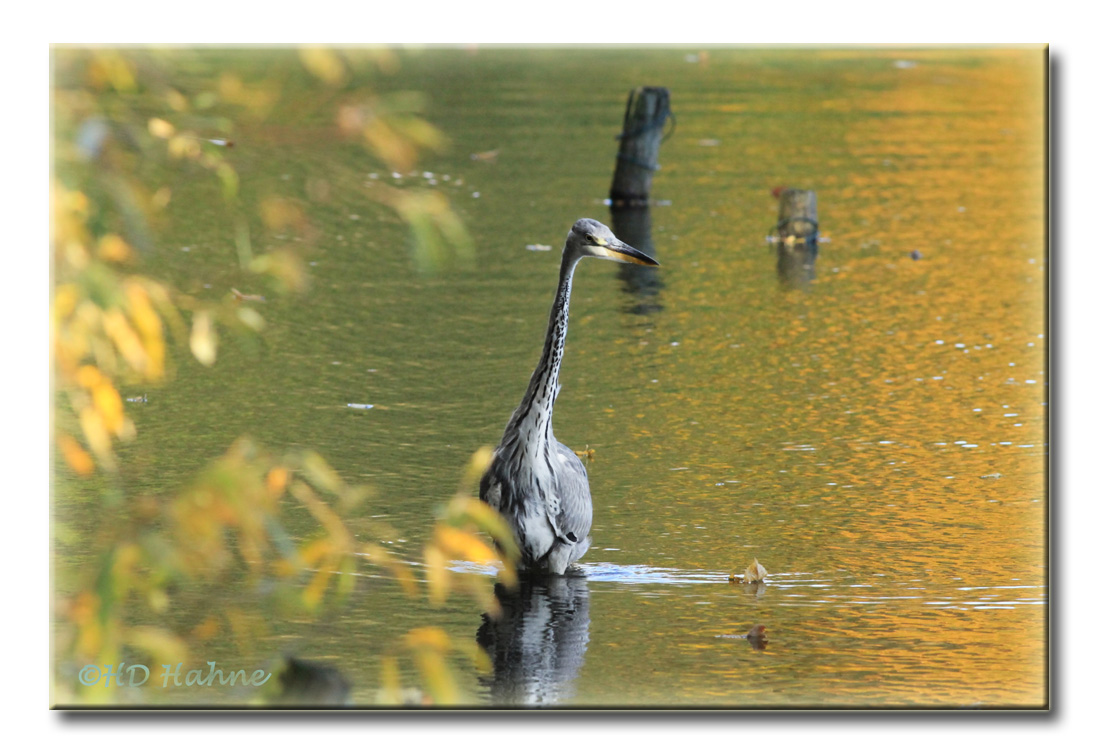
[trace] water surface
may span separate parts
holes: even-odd
[[[652,279],[632,279],[616,265],[587,259],[577,270],[555,430],[562,443],[595,453],[588,466],[595,508],[593,543],[576,580],[532,585],[491,629],[463,595],[439,611],[409,602],[391,582],[368,576],[343,611],[316,627],[283,624],[259,652],[289,649],[344,669],[359,704],[374,704],[380,656],[400,630],[431,623],[484,643],[498,666],[490,676],[458,664],[463,689],[481,704],[599,706],[1041,706],[1046,701],[1046,381],[1043,55],[1038,50],[678,50],[498,50],[409,51],[386,86],[426,92],[432,119],[452,138],[450,152],[424,162],[419,175],[394,178],[333,135],[325,108],[279,107],[267,122],[241,124],[234,156],[248,203],[272,194],[302,198],[319,230],[308,257],[314,285],[306,297],[270,298],[263,307],[269,326],[261,346],[226,345],[212,370],[182,361],[177,377],[132,412],[140,436],[124,453],[132,492],[169,493],[244,432],[273,448],[314,447],[350,481],[374,484],[373,515],[401,532],[393,546],[416,561],[438,508],[452,493],[473,450],[497,442],[539,356],[564,236],[578,216],[611,222],[607,194],[625,97],[635,85],[669,86],[678,126],[661,151],[649,229],[660,268]],[[476,241],[476,266],[427,276],[415,272],[402,228],[370,201],[365,184],[426,185],[433,180],[450,195]],[[154,272],[197,295],[245,287],[218,197],[183,187]],[[806,280],[781,279],[767,233],[775,221],[778,184],[816,190],[824,243]],[[757,557],[771,575],[759,589],[727,582]],[[182,75],[229,63],[220,53],[183,53]],[[762,651],[740,636],[757,623],[768,627]],[[259,52],[236,56],[231,65],[262,66]],[[495,149],[494,163],[469,157]],[[260,250],[281,240],[257,237]]]

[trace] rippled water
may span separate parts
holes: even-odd
[[[235,155],[247,196],[305,195],[314,180],[328,185],[304,200],[319,225],[310,296],[267,302],[268,335],[261,350],[227,348],[213,371],[184,363],[177,378],[133,413],[140,437],[128,452],[138,491],[170,490],[244,431],[275,447],[315,447],[347,478],[376,486],[374,513],[402,533],[394,546],[417,559],[436,507],[450,496],[473,449],[496,443],[538,357],[566,230],[581,215],[613,222],[605,203],[626,92],[642,83],[669,86],[678,127],[662,147],[649,228],[661,269],[647,279],[589,259],[577,271],[555,431],[573,449],[593,449],[594,542],[576,578],[528,585],[498,626],[489,625],[461,595],[440,611],[411,604],[389,581],[370,577],[344,611],[319,627],[284,626],[271,646],[338,665],[353,681],[355,702],[371,705],[379,678],[378,656],[401,628],[437,623],[461,638],[477,637],[496,663],[490,676],[459,665],[465,691],[483,704],[595,706],[1041,706],[1046,698],[1046,400],[1043,76],[1041,51],[1017,50],[630,51],[506,50],[408,52],[391,84],[424,91],[453,148],[414,176],[371,178],[357,152],[334,141],[315,113],[282,112],[275,123],[243,125]],[[461,211],[477,243],[477,268],[427,278],[414,273],[401,229],[388,223],[361,189],[373,180],[425,186],[434,179]],[[161,273],[199,294],[237,284],[227,253],[229,234],[200,200],[170,227]],[[772,186],[815,189],[824,241],[808,275],[783,277],[766,233],[777,217]],[[729,584],[755,557],[771,572],[764,586]],[[742,638],[757,623],[767,627],[765,649]],[[470,160],[470,154],[493,150],[496,162]]]

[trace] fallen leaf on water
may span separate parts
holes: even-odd
[[[744,577],[745,583],[758,583],[763,582],[768,573],[766,569],[759,563],[757,559],[753,559],[753,561],[745,571]]]
[[[757,559],[753,559],[753,561],[745,571],[743,575],[739,577],[731,573],[728,579],[729,583],[738,584],[751,584],[762,583],[768,574],[767,570],[759,563]]]
[[[496,149],[478,153],[472,153],[470,156],[472,160],[476,161],[492,163],[496,162],[500,149]]]

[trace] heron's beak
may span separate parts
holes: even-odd
[[[648,266],[659,266],[658,262],[646,254],[619,240],[615,240],[612,244],[607,245],[604,249],[604,255],[622,262]]]

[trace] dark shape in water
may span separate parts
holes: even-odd
[[[558,576],[524,575],[516,591],[499,584],[495,585],[495,593],[502,610],[501,616],[495,619],[486,614],[477,632],[477,643],[488,653],[493,665],[492,673],[479,679],[487,688],[491,704],[512,707],[547,707],[570,703],[575,693],[575,682],[582,666],[589,637],[589,591],[587,579],[580,576]]]
[[[779,280],[784,286],[801,289],[806,289],[816,276],[816,262],[818,251],[818,244],[816,240],[799,244],[792,244],[781,241],[776,244],[777,254],[777,269]]]
[[[340,707],[350,704],[351,685],[339,670],[334,667],[287,656],[284,668],[278,678],[281,689],[280,695],[273,701],[275,705],[283,705],[309,707]]]
[[[768,642],[765,631],[766,627],[761,624],[755,626],[743,637],[748,640],[752,647],[757,650],[762,650],[766,649]]]
[[[656,267],[633,265],[622,265],[617,272],[622,282],[624,291],[635,299],[625,310],[630,313],[646,315],[662,311],[663,305],[660,301],[660,294],[665,286],[660,274],[660,268]],[[618,237],[653,258],[658,259],[652,237],[651,205],[646,205],[632,207],[612,205],[611,210],[611,225],[614,232]]]

